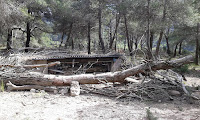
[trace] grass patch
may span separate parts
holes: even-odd
[[[147,108],[146,111],[147,116],[146,114],[146,116],[147,120],[158,120],[158,118],[154,116],[152,112],[151,113],[150,108]]]
[[[4,92],[5,88],[3,80],[1,80],[1,86],[0,91]]]
[[[174,68],[174,72],[175,71],[179,73],[188,73],[189,71],[189,65],[183,65],[183,66],[176,68]]]

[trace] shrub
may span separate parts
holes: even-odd
[[[189,70],[189,65],[183,65],[183,66],[176,68],[174,68],[174,71],[182,73],[187,73]]]

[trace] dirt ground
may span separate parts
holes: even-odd
[[[119,100],[115,100],[115,98],[105,97],[100,95],[90,94],[83,94],[79,96],[75,97],[71,97],[67,95],[63,96],[63,95],[43,93],[34,93],[28,92],[0,92],[0,120],[146,120],[146,110],[148,107],[153,114],[159,120],[200,120],[200,105],[190,104],[180,101],[176,101],[165,103],[145,102],[141,102],[137,100],[130,101],[125,99]],[[200,84],[200,78],[187,78],[190,80],[186,84]]]

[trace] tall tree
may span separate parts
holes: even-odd
[[[0,21],[0,33],[4,34],[5,33],[7,38],[7,42],[6,47],[8,50],[12,48],[12,35],[13,29],[15,29],[20,23],[21,22],[23,17],[21,12],[20,9],[21,5],[17,2],[13,0],[12,1],[8,1],[0,0],[0,12],[1,16]],[[7,32],[4,32],[5,31]]]
[[[198,23],[197,22],[197,27],[196,40],[196,46],[195,59],[195,64],[198,65],[199,63],[199,49],[200,51],[199,46],[199,34],[200,24]]]
[[[156,48],[156,52],[155,55],[158,56],[159,52],[160,44],[162,40],[164,31],[164,29],[162,26],[159,37]],[[164,3],[163,8],[164,6],[163,10],[163,14],[162,21],[161,21],[163,25],[164,23],[166,18],[166,14],[167,8],[168,0],[164,0]]]
[[[98,33],[99,31],[99,40],[103,54],[104,53],[106,52],[103,38],[102,37],[102,14],[103,4],[101,0],[99,0],[99,3],[98,14],[99,28]]]

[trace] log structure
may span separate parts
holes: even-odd
[[[154,71],[162,69],[169,69],[174,67],[181,66],[181,65],[193,62],[194,58],[193,56],[187,56],[179,59],[168,61],[154,61],[141,64],[126,70],[114,72],[110,72],[99,74],[89,74],[73,75],[67,76],[57,75],[53,75],[38,73],[24,73],[18,74],[20,73],[14,73],[0,74],[1,79],[6,83],[9,81],[14,84],[17,85],[30,85],[49,86],[65,86],[70,85],[72,81],[77,81],[81,84],[98,84],[102,82],[124,82],[125,78],[135,75],[139,73],[143,73],[143,72],[152,70]]]
[[[76,74],[77,70],[78,71],[82,73],[92,73],[113,72],[120,68],[119,63],[121,62],[120,59],[121,55],[119,54],[101,55],[75,55],[63,53],[51,53],[53,54],[48,54],[41,56],[39,56],[31,59],[34,61],[34,64],[47,64],[53,62],[60,61],[61,64],[56,66],[50,67],[49,66],[45,73],[54,74],[65,75],[69,75]],[[43,70],[44,69],[41,69],[41,73]]]

